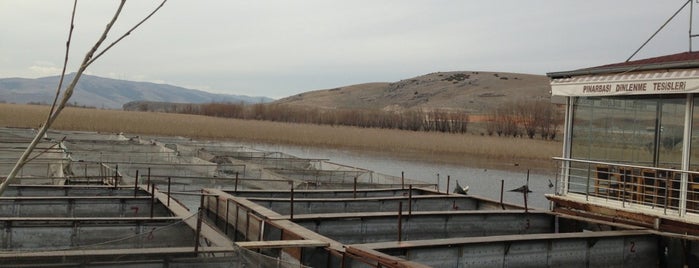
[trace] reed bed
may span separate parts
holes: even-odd
[[[348,127],[218,118],[194,115],[91,109],[68,107],[52,127],[61,130],[77,130],[103,132],[122,132],[132,134],[175,136],[180,136],[203,139],[233,140],[237,141],[364,150],[435,162],[463,164],[464,161],[476,159],[508,163],[529,162],[549,163],[552,157],[561,153],[561,142],[524,138],[496,137],[467,134],[456,134]],[[48,106],[0,104],[0,126],[37,128],[45,118],[48,110]]]

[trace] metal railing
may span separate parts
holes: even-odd
[[[562,162],[558,184],[557,194],[566,195],[570,193],[584,195],[588,201],[593,198],[617,202],[622,207],[642,207],[661,210],[664,215],[672,214],[683,216],[687,213],[699,213],[699,172],[666,168],[661,168],[637,165],[597,161],[561,158],[553,158]]]

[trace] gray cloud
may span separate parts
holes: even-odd
[[[161,12],[92,67],[90,73],[109,77],[164,82],[177,85],[193,85],[216,92],[283,97],[306,91],[366,82],[392,81],[437,71],[466,70],[515,72],[541,74],[623,61],[659,27],[684,1],[625,0],[621,1],[447,1],[396,0],[392,1],[317,1],[232,1],[202,0],[198,1],[169,1]],[[0,77],[38,77],[61,65],[72,1],[0,0],[0,23],[13,27],[0,27],[0,50],[4,52],[0,62]],[[72,70],[106,24],[115,6],[114,1],[80,1],[78,5],[78,16],[71,62]],[[637,57],[641,58],[687,51],[687,15],[685,11],[678,21],[674,22]],[[120,32],[146,14],[157,1],[129,1],[115,31]]]

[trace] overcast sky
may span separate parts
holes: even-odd
[[[349,1],[315,0],[296,1],[274,0],[235,1],[227,0],[170,0],[159,13],[88,69],[89,74],[112,78],[163,83],[221,93],[280,98],[307,91],[368,82],[391,82],[439,71],[491,71],[539,74],[583,68],[624,61],[683,4],[686,0],[589,0],[585,1],[401,0],[353,0]],[[73,0],[0,0],[0,78],[15,77],[32,78],[59,74],[63,60]],[[118,1],[92,0],[79,2],[69,72],[75,71],[79,62],[111,17]],[[637,59],[688,51],[688,7],[633,59]],[[112,40],[157,5],[161,1],[130,0],[108,41]]]

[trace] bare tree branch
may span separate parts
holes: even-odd
[[[65,107],[73,93],[75,87],[81,76],[89,65],[94,61],[93,57],[106,38],[112,27],[120,15],[126,0],[121,0],[120,4],[111,20],[107,25],[101,36],[84,57],[82,62],[71,82],[64,92],[61,100],[57,107],[55,100],[52,106],[49,115],[44,124],[40,127],[38,132],[27,148],[20,157],[8,176],[0,185],[0,195],[2,195],[9,185],[14,179],[21,168],[28,162],[28,158],[39,142],[53,123],[58,117],[60,113]],[[100,56],[108,49],[116,44],[147,19],[151,17],[155,12],[152,13],[130,30],[123,36],[113,43],[106,49],[97,55]],[[76,4],[74,4],[73,15],[71,19],[71,27],[69,37],[67,44],[67,50],[69,50],[70,39],[72,35],[73,26],[73,21],[75,12]],[[65,65],[57,91],[60,91],[63,78],[65,74]],[[165,1],[155,9],[156,12],[163,5]],[[66,62],[68,56],[66,54]]]
[[[57,87],[56,94],[52,103],[51,108],[47,116],[47,121],[53,113],[56,104],[61,91],[62,86],[65,76],[67,65],[69,59],[70,43],[72,39],[72,35],[74,28],[74,21],[76,12],[77,4],[77,0],[74,0],[70,24],[70,28],[67,42],[66,43],[66,50],[65,55],[64,62],[59,83]]]
[[[101,36],[98,40],[88,52],[85,56],[82,63],[75,76],[72,80],[70,85],[68,86],[63,94],[61,101],[55,111],[50,117],[42,129],[45,134],[45,131],[56,119],[65,106],[72,95],[75,87],[81,76],[88,66],[88,62],[93,58],[93,56],[98,49],[101,44],[103,43],[114,24],[118,18],[127,0],[121,0],[121,1],[111,21],[107,25]],[[2,189],[0,187],[0,194]]]
[[[146,21],[158,11],[167,1],[168,0],[163,0],[151,13],[130,29],[126,32],[119,38],[113,42],[103,50],[99,53],[91,60],[87,63],[89,67],[90,63],[91,64],[100,57],[106,52],[123,39],[129,35],[142,24]]]
[[[26,160],[23,164],[25,164],[33,160],[46,153],[57,146],[63,142],[64,142],[67,137],[68,136],[64,136],[58,143],[53,144],[47,148],[40,152],[34,156]]]

